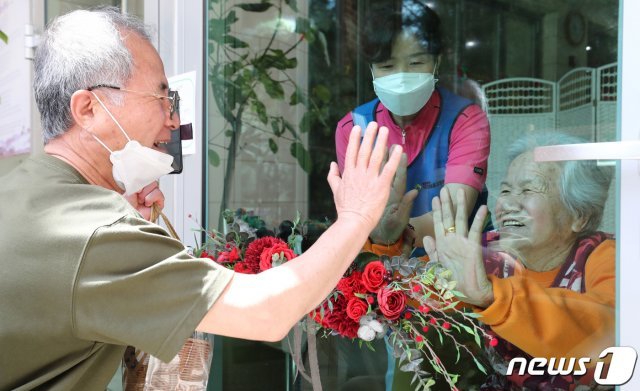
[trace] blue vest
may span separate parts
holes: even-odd
[[[431,201],[433,197],[438,195],[444,184],[446,165],[448,159],[450,136],[453,126],[458,117],[472,102],[469,100],[456,95],[443,88],[437,88],[441,98],[440,111],[433,129],[426,142],[424,149],[408,167],[407,172],[407,192],[420,184],[420,192],[416,199],[410,217],[416,217],[431,211]],[[355,125],[359,125],[364,131],[368,123],[374,120],[379,99],[377,98],[354,109],[351,114]],[[470,223],[480,205],[486,204],[488,194],[485,186],[478,196],[474,210],[471,215]]]

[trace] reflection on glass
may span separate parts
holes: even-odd
[[[126,1],[118,0],[105,1],[101,0],[45,0],[45,21],[50,21],[57,16],[62,15],[71,11],[81,9],[87,9],[100,6],[115,6],[121,8],[124,3],[127,7],[126,11],[142,18],[144,15],[144,0],[130,0]]]
[[[440,96],[442,90],[471,101],[478,120],[486,118],[490,128],[489,153],[486,167],[474,161],[484,147],[480,141],[452,157],[449,152],[458,139],[446,140],[439,173],[418,182],[468,184],[481,197],[486,186],[487,198],[477,197],[493,212],[491,223],[509,234],[506,253],[524,263],[529,273],[541,272],[535,264],[544,258],[554,258],[540,253],[556,244],[544,241],[534,247],[535,232],[513,234],[528,229],[517,215],[511,220],[500,219],[515,199],[530,200],[529,191],[542,197],[538,209],[559,219],[571,204],[558,188],[558,178],[565,165],[539,167],[529,160],[507,153],[517,140],[525,136],[567,134],[589,142],[616,141],[618,17],[618,0],[587,2],[578,9],[568,0],[537,2],[527,1],[436,0],[426,2],[440,19],[439,48],[433,48],[434,36],[413,35],[410,29],[373,41],[385,33],[384,20],[391,20],[389,7],[400,9],[403,2],[386,0],[342,2],[323,0],[288,2],[268,0],[250,6],[238,1],[209,1],[208,49],[209,121],[209,225],[216,228],[221,207],[253,209],[272,224],[300,211],[304,217],[322,220],[335,218],[331,193],[325,181],[329,162],[341,160],[340,128],[348,124],[352,109],[380,97],[389,122],[400,130],[395,142],[414,148],[414,158],[419,155],[427,140],[410,131],[429,127],[418,113],[429,104],[431,80],[437,79],[432,96]],[[325,389],[346,390],[409,389],[408,382],[397,371],[386,383],[388,357],[382,340],[374,353],[347,340],[331,337],[318,340],[321,377]],[[284,389],[287,349],[237,340],[225,345],[223,369],[225,379],[243,379],[242,387],[234,388],[226,380],[224,389]],[[562,222],[563,245],[583,243],[576,236],[592,238],[593,232],[615,233],[615,179],[602,197],[606,180],[592,196],[582,216],[602,214],[586,231],[567,229],[567,221],[552,220],[545,229]],[[456,364],[461,389],[474,389],[488,379],[469,361]],[[520,180],[536,170],[545,174],[531,180],[539,188],[526,190]],[[408,103],[396,92],[403,88],[421,92]],[[477,167],[469,182],[452,168]],[[301,390],[311,390],[309,383],[299,378],[287,386]],[[456,357],[447,346],[441,346],[442,359],[455,362]],[[528,336],[518,346],[551,343]],[[478,359],[498,363],[497,356],[478,352]],[[421,34],[434,31],[432,23],[419,27]],[[429,196],[424,210],[415,211],[414,218],[428,212]],[[586,263],[586,276],[590,273],[588,258],[572,260]],[[374,231],[372,239],[392,241],[398,238],[376,237]],[[435,388],[449,389],[439,378]],[[541,310],[542,317],[551,317],[552,310]],[[557,141],[553,136],[543,136],[548,144]],[[377,17],[380,28],[368,28]],[[579,321],[589,322],[598,319],[595,315]],[[577,274],[566,277],[574,285]],[[572,347],[557,345],[569,353]],[[466,111],[461,121],[472,117]],[[469,138],[483,133],[469,132]],[[611,265],[610,254],[603,258]],[[565,288],[567,298],[574,293]],[[552,278],[542,284],[553,284]]]

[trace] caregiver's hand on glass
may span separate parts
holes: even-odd
[[[396,242],[407,228],[409,222],[411,210],[413,206],[413,202],[418,194],[418,190],[412,189],[406,193],[407,167],[407,155],[403,153],[397,170],[395,174],[389,198],[384,210],[382,218],[370,235],[371,241],[376,244],[390,244]]]
[[[458,190],[456,197],[457,209],[454,216],[452,199],[448,189],[444,187],[440,193],[440,197],[433,197],[432,204],[435,237],[424,237],[424,247],[430,259],[440,263],[452,272],[451,280],[457,282],[456,289],[465,296],[461,301],[481,307],[486,307],[493,302],[493,286],[487,277],[483,261],[482,240],[482,231],[487,212],[487,206],[481,206],[476,215],[470,228],[468,228],[467,216],[468,216],[464,191]]]

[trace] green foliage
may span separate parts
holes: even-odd
[[[4,41],[6,45],[7,43],[8,45],[8,37],[1,29],[0,31],[0,40]]]
[[[242,131],[248,127],[267,134],[268,148],[274,154],[280,153],[279,143],[290,141],[290,152],[304,171],[308,173],[312,170],[311,154],[303,144],[300,135],[309,131],[309,122],[316,123],[327,117],[328,111],[324,107],[331,99],[331,91],[325,86],[317,85],[305,94],[307,86],[298,85],[291,75],[299,65],[295,50],[305,40],[309,46],[320,45],[319,51],[326,52],[326,40],[308,19],[296,15],[295,30],[289,31],[283,17],[284,11],[298,13],[297,0],[265,0],[241,3],[230,6],[227,1],[209,0],[208,48],[209,52],[209,78],[216,106],[226,122],[223,130],[209,140],[209,150],[226,149],[228,153],[222,209],[226,208],[229,195],[227,189],[234,174],[236,156]],[[247,44],[233,26],[247,14],[263,14],[264,23],[260,23],[260,31],[267,29],[269,36],[264,37],[265,45]],[[300,124],[292,124],[281,113],[280,106],[287,105],[292,106],[303,105],[305,114]],[[295,42],[283,49],[280,42],[288,40],[281,37],[285,34],[296,34]],[[215,166],[220,165],[219,152],[209,152],[209,162]],[[223,145],[213,143],[213,138],[223,133],[227,138]]]

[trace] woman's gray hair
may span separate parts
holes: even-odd
[[[580,233],[586,234],[597,230],[602,220],[604,208],[613,174],[612,167],[598,166],[595,160],[572,160],[568,161],[557,162],[561,170],[558,186],[562,203],[574,218],[585,220],[585,225]],[[531,151],[536,147],[554,145],[584,143],[584,139],[557,132],[541,132],[530,134],[514,142],[508,150],[508,157],[509,165],[519,155]]]
[[[101,84],[121,86],[129,80],[134,66],[132,56],[124,42],[127,34],[133,33],[148,41],[149,35],[143,23],[136,17],[124,14],[116,7],[103,7],[95,9],[74,11],[57,18],[50,23],[36,52],[35,61],[34,92],[36,102],[40,111],[45,144],[68,130],[74,124],[70,109],[70,102],[72,94],[77,91]]]

